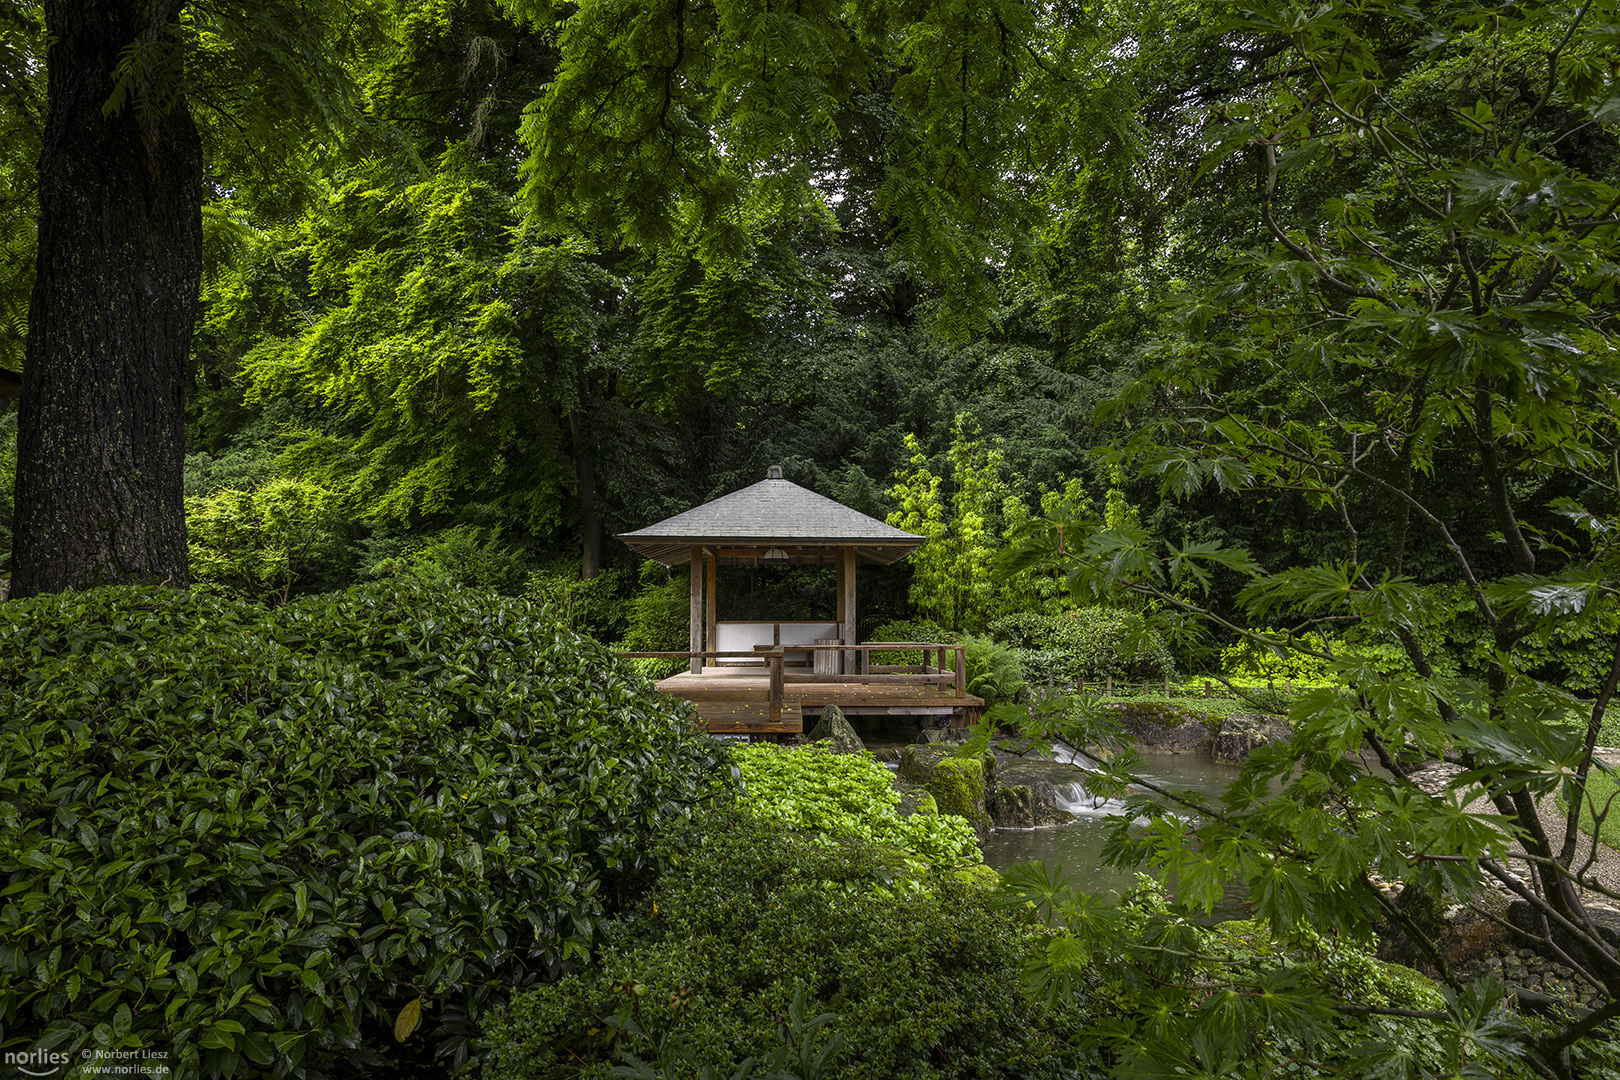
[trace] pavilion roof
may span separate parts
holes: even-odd
[[[883,564],[893,563],[921,546],[925,538],[892,526],[780,477],[780,468],[773,466],[766,479],[639,530],[618,535],[632,549],[667,566],[690,561],[692,547],[725,548],[730,561],[750,561],[767,548],[782,548],[794,563],[828,562],[839,548],[854,547],[863,559]]]

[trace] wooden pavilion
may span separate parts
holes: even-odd
[[[915,551],[924,540],[782,478],[781,466],[771,466],[765,480],[619,538],[637,552],[667,566],[691,564],[690,631],[687,653],[626,654],[686,658],[690,668],[658,683],[660,691],[692,702],[711,731],[787,734],[803,731],[804,716],[836,702],[847,715],[930,715],[961,724],[983,707],[983,700],[965,693],[965,660],[961,646],[932,643],[861,643],[857,631],[857,577],[860,564],[890,565]],[[836,611],[826,620],[730,622],[717,620],[717,572],[720,565],[830,565],[837,566]],[[921,664],[896,665],[874,662],[899,649],[922,654]]]

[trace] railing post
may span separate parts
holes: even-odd
[[[783,666],[784,652],[779,647],[769,655],[770,671],[768,709],[768,719],[773,728],[779,727],[781,722],[784,686],[784,677]]]
[[[965,646],[957,645],[955,649],[955,697],[960,698],[965,697],[966,684],[965,671]]]

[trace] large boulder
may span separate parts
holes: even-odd
[[[940,813],[957,815],[966,819],[978,829],[989,828],[990,822],[985,805],[987,782],[984,758],[964,758],[948,757],[937,762],[925,788],[933,795]]]
[[[992,826],[986,806],[987,795],[993,794],[996,786],[996,762],[993,754],[986,753],[976,757],[956,757],[948,747],[917,744],[904,748],[898,772],[901,779],[924,788],[934,797],[939,813],[955,814],[966,819],[978,829],[983,830]]]
[[[1031,788],[1025,785],[1013,785],[999,784],[987,800],[986,809],[992,823],[996,828],[1034,828],[1036,824],[1036,798]]]
[[[1211,754],[1216,763],[1239,764],[1254,750],[1262,746],[1285,740],[1292,735],[1293,729],[1285,718],[1256,713],[1239,713],[1227,718],[1212,741]]]
[[[1120,714],[1123,732],[1134,740],[1141,751],[1167,753],[1209,753],[1213,742],[1211,731],[1203,716],[1184,711],[1169,702],[1147,700],[1116,705]]]
[[[932,793],[940,812],[958,813],[980,828],[1029,828],[1072,821],[1072,815],[1061,808],[1060,789],[1081,781],[1081,771],[1045,758],[1025,758],[998,751],[967,759],[953,757],[949,747],[922,744],[905,747],[898,770],[901,791],[914,784]]]
[[[1003,799],[995,799],[987,808],[996,827],[1013,828],[1026,828],[1068,823],[1074,816],[1062,807],[1073,793],[1073,786],[1083,782],[1086,773],[1074,766],[1044,758],[1003,753],[998,747],[997,758],[998,790],[1024,789],[1029,792],[1029,821],[1024,821],[1022,811]]]
[[[865,750],[864,744],[837,704],[829,704],[824,707],[816,724],[809,734],[808,739],[812,742],[830,739],[834,753],[856,753]]]

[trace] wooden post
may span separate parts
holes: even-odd
[[[696,653],[703,651],[702,623],[702,608],[703,566],[701,548],[694,546],[691,551],[690,572],[689,652]],[[694,674],[701,674],[703,666],[703,658],[694,655],[689,661],[689,671]]]
[[[714,550],[704,549],[705,573],[705,618],[707,646],[707,651],[718,651],[717,606],[717,554]]]
[[[965,646],[957,645],[955,649],[955,696],[961,698],[965,696],[966,686],[965,657]]]
[[[857,577],[857,556],[853,547],[841,548],[840,558],[841,573],[840,634],[845,645],[858,644],[857,599],[856,583]],[[852,674],[855,670],[855,652],[843,653],[843,661],[840,670]]]
[[[1164,678],[1164,693],[1167,698],[1171,695],[1170,687],[1170,681],[1167,675]]]
[[[1210,682],[1207,679],[1204,683],[1204,696],[1206,699],[1212,697],[1212,687]]]
[[[768,661],[770,674],[769,681],[768,719],[773,729],[781,724],[784,687],[784,673],[783,668],[784,652],[779,648],[771,651]]]
[[[846,615],[846,593],[845,589],[846,567],[840,550],[836,560],[835,605],[835,625],[834,636],[843,638]],[[828,658],[831,662],[827,669],[831,673],[842,673],[841,653],[834,653]]]
[[[1112,682],[1111,672],[1105,676],[1105,697],[1113,697]]]

